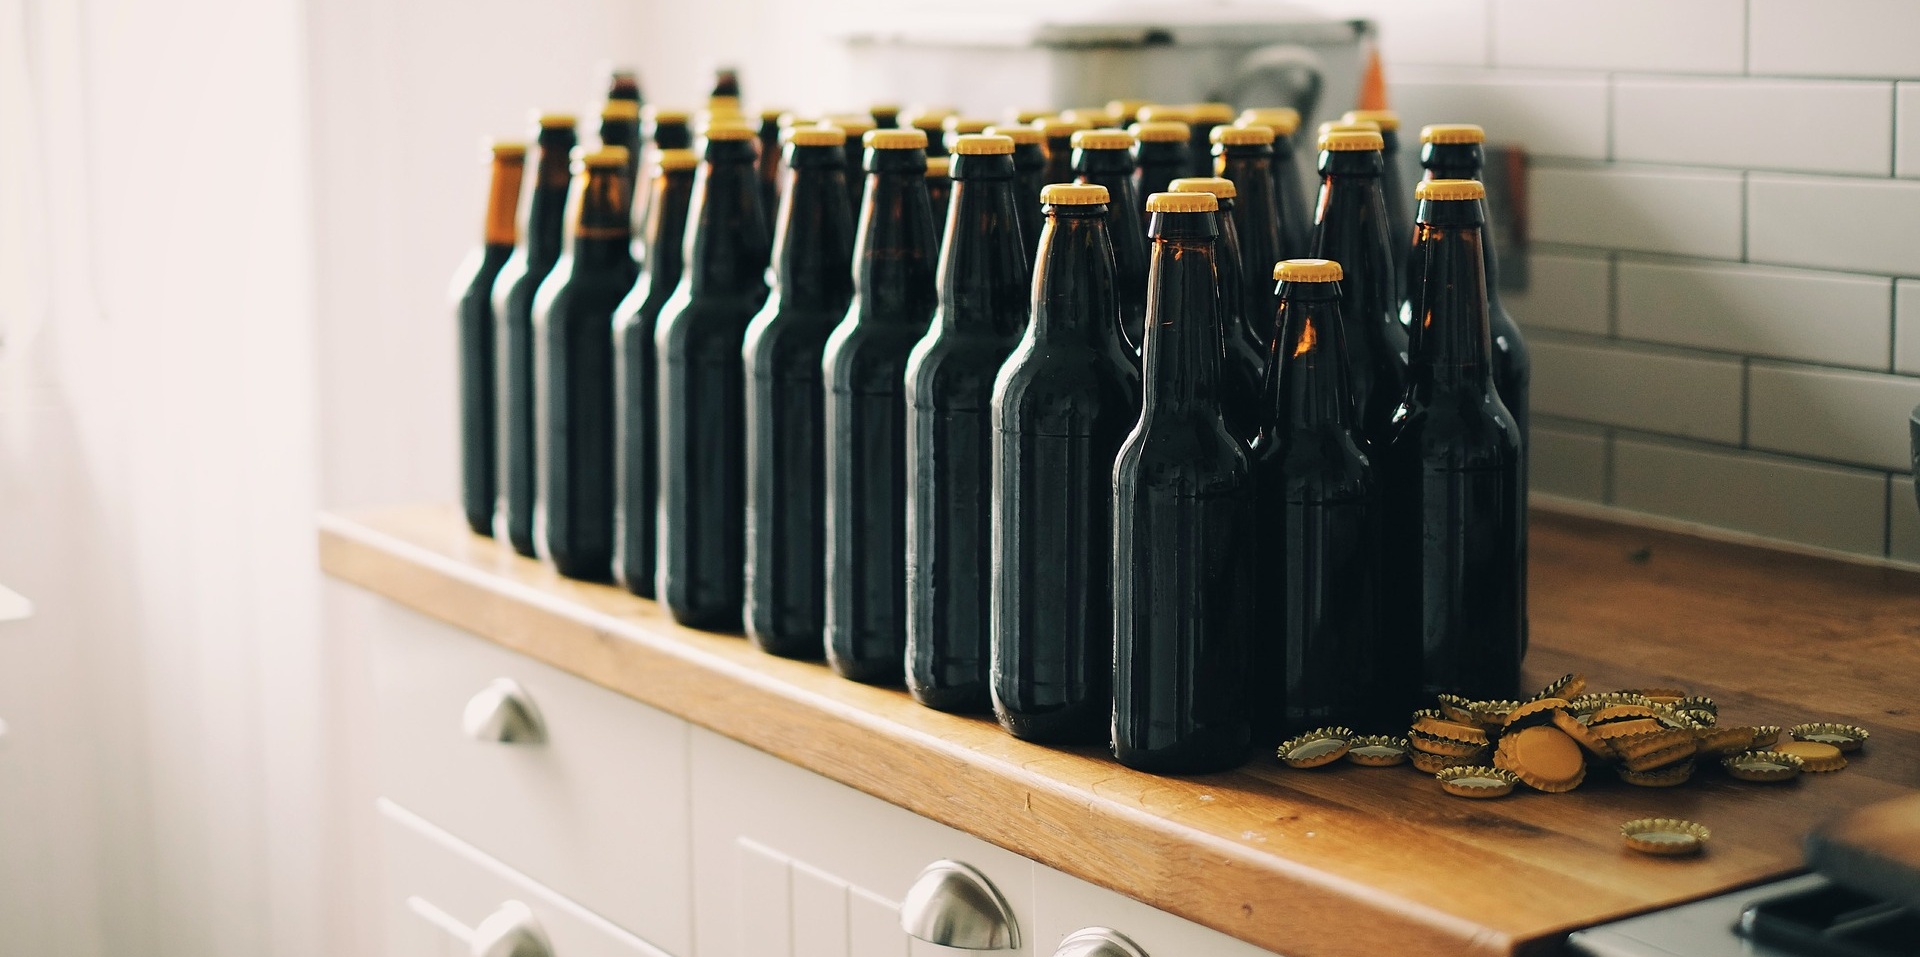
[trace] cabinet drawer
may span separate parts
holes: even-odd
[[[1104,927],[1116,930],[1136,944],[1145,957],[1274,957],[1273,953],[1053,869],[1035,865],[1034,932],[1037,952],[1043,957],[1068,936],[1086,927]]]
[[[474,952],[477,937],[486,937],[510,915],[521,912],[546,946],[546,957],[666,957],[670,955],[477,850],[390,801],[380,801],[381,832],[387,875],[383,908],[387,923],[386,952],[392,957],[465,957]]]
[[[687,723],[446,625],[369,595],[351,597],[353,623],[369,636],[375,672],[376,719],[372,732],[381,752],[380,793],[468,844],[672,953],[687,954],[691,949]],[[543,740],[512,743],[469,732],[470,707],[484,713],[486,701],[473,702],[504,679],[518,688],[543,731]]]

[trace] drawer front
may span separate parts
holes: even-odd
[[[371,595],[348,598],[354,623],[370,640],[375,673],[376,719],[372,732],[381,753],[381,794],[492,857],[672,953],[691,953],[688,724],[676,718]],[[497,738],[515,725],[487,707],[504,678],[523,696],[544,738],[510,743]]]
[[[1048,955],[1064,938],[1086,927],[1106,927],[1117,931],[1133,942],[1146,957],[1276,957],[1273,953],[1053,869],[1036,865],[1034,901],[1036,946],[1039,954]]]
[[[489,952],[486,941],[508,939],[513,933],[531,932],[545,949],[538,957],[666,957],[670,955],[463,842],[398,805],[383,799],[380,804],[382,841],[387,873],[383,904],[387,923],[387,953],[392,957],[460,957]],[[496,945],[490,952],[535,957],[535,953]]]

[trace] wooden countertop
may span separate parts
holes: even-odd
[[[1840,719],[1868,727],[1874,736],[1848,769],[1783,786],[1740,783],[1704,766],[1689,786],[1668,790],[1631,788],[1600,772],[1569,795],[1522,794],[1491,802],[1446,797],[1428,777],[1405,768],[1290,771],[1263,757],[1236,772],[1183,779],[1128,771],[1096,749],[1058,750],[1015,741],[989,719],[951,716],[918,707],[905,693],[842,681],[824,666],[764,656],[741,638],[684,630],[655,605],[612,587],[575,583],[467,529],[453,506],[323,516],[319,542],[327,573],[833,779],[1041,862],[1286,956],[1555,953],[1566,931],[1784,876],[1800,869],[1802,836],[1824,816],[1920,788],[1920,575],[1786,554],[1536,511],[1532,542],[1533,650],[1525,668],[1529,687],[1578,670],[1598,688],[1678,685],[1712,695],[1729,722],[1780,724]],[[1650,859],[1622,850],[1617,825],[1647,815],[1691,818],[1713,829],[1710,851],[1698,859]]]

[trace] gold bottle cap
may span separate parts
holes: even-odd
[[[1349,752],[1354,733],[1351,729],[1340,727],[1328,727],[1310,731],[1294,737],[1282,743],[1277,750],[1277,756],[1283,763],[1296,768],[1309,768],[1323,766],[1337,761]],[[1157,198],[1174,194],[1153,194]],[[1149,210],[1153,209],[1149,200]]]
[[[1696,754],[1697,742],[1691,734],[1683,730],[1671,729],[1622,738],[1610,739],[1608,743],[1619,756],[1625,767],[1636,771],[1647,771],[1690,759]]]
[[[777,121],[788,112],[780,108],[762,108],[757,112],[758,118],[762,121]]]
[[[1551,793],[1566,792],[1577,787],[1585,778],[1585,752],[1570,736],[1550,725],[1539,725],[1504,734],[1495,752],[1494,762],[1497,767],[1514,772],[1523,782],[1535,789]]]
[[[1141,122],[1168,121],[1191,123],[1195,120],[1190,108],[1182,105],[1160,104],[1149,103],[1137,108],[1135,116]]]
[[[1278,135],[1291,135],[1299,129],[1300,115],[1296,109],[1289,107],[1244,109],[1235,122],[1239,125],[1261,125],[1269,127]]]
[[[1578,715],[1590,716],[1608,707],[1621,704],[1651,705],[1650,700],[1636,693],[1630,692],[1612,692],[1610,693],[1588,693],[1579,695],[1569,700],[1569,710]]]
[[[1515,729],[1532,725],[1551,723],[1554,714],[1563,713],[1568,704],[1566,700],[1556,697],[1549,697],[1531,700],[1510,711],[1503,722],[1503,727]]]
[[[1011,140],[1017,145],[1040,145],[1044,140],[1042,133],[1030,127],[1017,125],[1009,125],[1003,126],[998,125],[987,127],[984,134],[1003,136]]]
[[[1084,205],[1105,204],[1110,202],[1110,194],[1105,186],[1088,184],[1056,183],[1047,185],[1042,189],[1041,198],[1043,203],[1053,205]]]
[[[1187,142],[1190,138],[1190,127],[1185,123],[1174,121],[1154,121],[1135,124],[1132,128],[1133,135],[1141,142]]]
[[[1005,136],[968,133],[960,135],[955,138],[952,152],[959,155],[1008,155],[1014,151],[1014,140]]]
[[[1109,127],[1119,123],[1127,118],[1111,114],[1103,107],[1082,107],[1062,110],[1059,116],[1063,119],[1085,121],[1095,128]]]
[[[1441,714],[1448,719],[1465,723],[1480,724],[1479,719],[1472,710],[1472,701],[1464,696],[1453,694],[1441,694],[1436,696]],[[1276,279],[1279,264],[1275,263]]]
[[[1421,181],[1416,188],[1416,199],[1423,201],[1460,201],[1485,199],[1485,188],[1478,180],[1437,179]]]
[[[642,113],[647,120],[656,124],[683,124],[688,122],[690,118],[689,112],[683,109],[661,107],[653,105],[649,105],[643,108]]]
[[[928,135],[921,129],[873,129],[864,132],[862,141],[864,146],[871,149],[924,149],[928,146]]]
[[[927,161],[925,175],[929,178],[948,178],[950,174],[950,159],[946,156],[930,156]]]
[[[905,126],[926,131],[943,131],[945,119],[954,114],[952,110],[936,108],[923,108],[903,114],[900,118]]]
[[[1291,259],[1277,262],[1273,267],[1272,278],[1277,281],[1296,283],[1320,283],[1342,281],[1344,272],[1339,262],[1323,259]],[[1447,712],[1449,717],[1455,720],[1453,712]]]
[[[1666,729],[1656,718],[1631,718],[1603,723],[1595,721],[1588,724],[1591,729],[1597,736],[1610,742],[1640,734],[1652,733]]]
[[[1660,856],[1684,856],[1699,853],[1711,836],[1709,829],[1694,822],[1674,819],[1641,819],[1622,824],[1621,831],[1626,846],[1638,852]]]
[[[1534,695],[1531,700],[1550,698],[1570,699],[1579,695],[1585,691],[1587,684],[1586,678],[1581,673],[1568,673],[1552,681],[1543,689]]]
[[[1228,124],[1232,123],[1235,117],[1233,109],[1229,104],[1218,102],[1207,102],[1203,103],[1190,104],[1187,108],[1195,123]]]
[[[542,129],[551,129],[570,128],[576,126],[576,118],[574,114],[568,113],[540,113],[537,118],[538,126]]]
[[[1488,743],[1487,733],[1475,724],[1450,720],[1440,712],[1428,710],[1415,713],[1411,728],[1412,732],[1431,738],[1439,738],[1481,746]]]
[[[896,115],[900,113],[902,106],[897,103],[884,101],[872,104],[868,108],[869,114],[891,114]]]
[[[783,128],[791,128],[816,125],[821,121],[817,118],[789,111],[780,115],[778,123]]]
[[[1416,752],[1458,759],[1470,759],[1479,757],[1489,746],[1485,740],[1474,741],[1417,730],[1410,730],[1408,734],[1410,745]]]
[[[1557,710],[1552,713],[1550,721],[1554,727],[1558,728],[1574,739],[1582,748],[1595,757],[1605,760],[1617,759],[1618,754],[1608,742],[1596,734],[1569,711]]]
[[[631,100],[618,99],[606,101],[599,116],[604,120],[637,120],[639,116],[639,104]]]
[[[1484,143],[1486,138],[1485,131],[1481,126],[1474,124],[1433,124],[1422,127],[1421,134],[1421,142],[1443,145]]]
[[[819,125],[836,127],[842,129],[850,136],[858,136],[877,127],[871,116],[864,114],[832,114],[821,118]]]
[[[1695,760],[1688,759],[1677,763],[1644,771],[1636,771],[1624,766],[1616,768],[1617,775],[1624,782],[1634,786],[1650,788],[1662,788],[1675,787],[1685,783],[1690,779],[1696,767]]]
[[[1500,727],[1504,725],[1507,716],[1514,710],[1521,706],[1522,702],[1510,699],[1496,699],[1471,702],[1469,706],[1474,723],[1487,727]]]
[[[1152,101],[1146,99],[1124,98],[1117,98],[1109,101],[1106,105],[1105,109],[1108,114],[1119,119],[1135,119],[1141,108],[1149,105]]]
[[[1758,782],[1777,782],[1795,779],[1801,772],[1803,762],[1798,756],[1767,750],[1763,751],[1749,751],[1723,757],[1721,761],[1723,768],[1732,776],[1742,780]]]
[[[1749,726],[1721,726],[1709,728],[1704,728],[1695,733],[1699,752],[1706,755],[1721,756],[1738,753],[1753,749],[1756,729]]]
[[[1657,719],[1661,712],[1657,706],[1650,703],[1620,703],[1603,706],[1590,715],[1590,723],[1596,726],[1637,719]]]
[[[1400,118],[1396,111],[1390,110],[1353,110],[1348,112],[1342,117],[1343,122],[1357,123],[1362,122],[1373,122],[1383,131],[1390,131],[1397,130],[1400,125]]]
[[[687,170],[697,168],[700,159],[692,149],[668,149],[660,152],[658,156],[658,162],[660,169],[667,171]]]
[[[1150,213],[1183,213],[1218,212],[1218,201],[1212,193],[1159,192],[1148,197],[1145,204],[1146,211]]]
[[[1792,755],[1801,759],[1803,771],[1818,773],[1837,771],[1846,767],[1848,761],[1837,746],[1816,741],[1794,740],[1777,744],[1774,749],[1777,752]]]
[[[1025,108],[1014,110],[1010,115],[1015,125],[1028,125],[1040,120],[1056,117],[1055,111],[1042,109]]]
[[[1478,766],[1456,766],[1439,771],[1435,775],[1445,793],[1465,798],[1484,799],[1496,798],[1510,794],[1519,782],[1518,776],[1504,769]]]
[[[527,143],[514,141],[497,141],[489,144],[490,153],[493,157],[503,159],[510,159],[518,157],[524,157],[528,151]]]
[[[1781,728],[1777,726],[1764,725],[1754,727],[1754,739],[1753,750],[1764,750],[1770,748],[1777,743],[1781,733]]]
[[[1381,151],[1384,147],[1384,141],[1379,133],[1367,131],[1338,131],[1325,134],[1320,138],[1318,145],[1321,150],[1336,152],[1367,151]]]
[[[1346,758],[1349,763],[1370,767],[1387,767],[1400,765],[1407,762],[1411,748],[1407,739],[1388,735],[1369,735],[1352,738]]]
[[[955,116],[946,117],[941,124],[944,131],[963,134],[979,134],[992,124],[991,120],[974,117]]]
[[[735,119],[717,118],[704,132],[705,138],[711,141],[734,141],[755,139],[758,135],[752,128]]]
[[[580,158],[583,164],[589,168],[624,167],[628,160],[628,149],[617,145],[606,145],[585,153]]]
[[[1231,199],[1237,197],[1237,189],[1232,181],[1219,177],[1184,177],[1170,181],[1166,189],[1173,192],[1203,192],[1212,194],[1218,199]]]
[[[1228,146],[1245,145],[1260,145],[1271,144],[1275,139],[1275,132],[1270,128],[1263,125],[1227,126],[1215,126],[1210,135],[1210,140],[1215,144]]]
[[[1434,774],[1451,767],[1473,766],[1483,764],[1493,749],[1489,747],[1482,747],[1470,755],[1462,756],[1439,755],[1421,751],[1416,748],[1409,753],[1409,761],[1415,769],[1425,773]]]
[[[1103,128],[1080,130],[1074,133],[1071,138],[1071,144],[1073,149],[1130,149],[1135,141],[1132,135],[1123,130]]]
[[[1075,132],[1093,129],[1091,125],[1083,121],[1076,121],[1059,118],[1035,120],[1032,125],[1041,132],[1044,137],[1051,138],[1069,137]]]
[[[1330,133],[1341,132],[1382,132],[1378,124],[1370,121],[1358,122],[1352,122],[1337,120],[1323,122],[1317,127],[1316,137],[1324,137]]]
[[[827,146],[834,147],[843,146],[847,138],[846,131],[832,126],[816,126],[814,127],[798,127],[790,130],[787,136],[789,142],[797,146]]]
[[[1854,725],[1833,723],[1807,723],[1794,726],[1788,732],[1791,738],[1798,741],[1818,742],[1831,745],[1843,752],[1854,752],[1860,750],[1870,735],[1866,729]]]

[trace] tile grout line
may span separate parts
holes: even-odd
[[[1890,472],[1886,477],[1884,494],[1882,522],[1883,532],[1883,556],[1892,558],[1893,530],[1893,511],[1894,476]]]
[[[1740,408],[1741,412],[1740,449],[1750,449],[1751,415],[1751,376],[1753,360],[1749,357],[1742,360]]]

